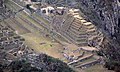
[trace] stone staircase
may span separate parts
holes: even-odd
[[[72,23],[74,19],[71,14],[68,14],[65,19],[64,24],[63,24],[61,29],[63,32],[67,30]]]
[[[98,35],[100,34],[96,28],[95,25],[90,22],[86,20],[81,16],[80,16],[79,12],[75,12],[73,8],[72,12],[69,13],[70,16],[70,13],[72,18],[70,18],[74,20],[70,20],[69,17],[66,19],[68,21],[64,23],[63,28],[64,29],[65,27],[66,31],[62,31],[65,33],[64,36],[73,43],[79,46],[87,46],[89,41],[90,40],[96,39],[94,40],[99,41],[100,41],[102,36],[103,35],[99,36]],[[72,21],[74,22],[71,22]]]
[[[62,52],[65,54],[63,56],[66,58],[62,61],[65,61],[69,66],[73,68],[78,69],[82,68],[82,69],[91,67],[92,66],[100,63],[101,59],[100,57],[92,53],[92,51],[88,51],[78,48],[80,49],[76,49],[70,50],[72,49],[68,49]]]
[[[83,68],[81,69],[87,68],[100,63],[100,58],[95,58],[93,54],[88,54],[90,55],[84,55],[78,59],[77,60],[73,60],[73,61],[68,63],[68,65],[69,65],[75,68]]]

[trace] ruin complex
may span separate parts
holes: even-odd
[[[96,70],[101,70],[97,72],[107,71],[105,72],[110,72],[114,71],[119,72],[120,70],[120,40],[119,42],[120,36],[120,0],[0,0],[0,72],[7,72],[7,71],[11,72],[15,71],[16,72],[24,72],[22,71],[29,72],[81,72],[85,72],[93,70],[92,72],[96,72]],[[26,68],[27,65],[30,68]],[[97,67],[101,69],[96,69]],[[64,70],[61,69],[64,68]]]

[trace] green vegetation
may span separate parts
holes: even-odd
[[[104,66],[106,68],[108,68],[108,70],[113,70],[117,72],[120,72],[120,61],[111,60],[107,60]]]
[[[32,15],[34,16],[41,21],[42,21],[46,24],[49,24],[49,22],[41,17],[39,16],[41,15],[35,14]]]
[[[20,59],[18,59],[14,61],[13,61],[8,65],[0,65],[0,71],[3,72],[76,72],[74,71],[70,68],[67,66],[68,65],[59,60],[51,57],[44,54],[39,54],[38,59],[37,56],[32,56],[34,55],[30,56],[31,55],[27,56],[27,55]],[[35,63],[35,61],[39,62],[40,63]],[[36,60],[37,57],[38,60]]]

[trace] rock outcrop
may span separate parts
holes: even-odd
[[[11,15],[11,11],[10,10],[6,8],[5,4],[5,0],[0,0],[0,21],[10,17]],[[6,0],[6,1],[7,1],[8,0]]]
[[[97,26],[103,30],[101,31],[104,31],[110,35],[112,36],[116,34],[115,33],[119,32],[118,31],[118,14],[119,16],[118,9],[119,5],[118,7],[118,1],[116,0],[79,0],[78,3],[80,5],[78,5],[81,10],[87,17],[89,19],[97,25],[99,25]]]

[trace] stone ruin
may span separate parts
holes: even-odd
[[[28,71],[30,72],[34,71],[39,72],[57,72],[55,71],[59,72],[63,71],[68,72],[75,72],[72,69],[67,66],[68,65],[64,63],[47,55],[42,53],[38,54],[33,51],[33,49],[31,49],[24,43],[25,39],[15,33],[15,30],[10,28],[10,27],[5,25],[1,23],[0,26],[0,72],[12,72],[16,71],[17,72],[21,72],[25,71],[24,72]],[[65,68],[64,70],[62,69]],[[62,67],[64,68],[61,68]]]
[[[99,35],[100,35],[100,40],[98,40],[99,39],[95,37],[94,39],[99,41],[101,42],[101,37],[103,37],[103,36],[104,33],[105,37],[106,39],[102,39],[103,43],[98,46],[105,49],[102,50],[104,51],[104,55],[108,58],[114,59],[114,57],[116,61],[119,61],[119,45],[115,45],[118,44],[119,36],[119,11],[118,13],[119,5],[119,1],[117,0],[106,0],[102,1],[98,0],[76,0],[77,2],[75,6],[76,7],[80,9],[85,15],[84,19],[78,16],[79,14],[75,12],[69,14],[68,17],[70,18],[66,19],[66,23],[64,19],[63,21],[64,25],[62,26],[61,24],[61,28],[59,25],[56,24],[59,24],[59,22],[54,23],[55,25],[53,25],[56,30],[56,31],[60,31],[61,35],[62,34],[72,42],[77,44],[78,45],[82,43],[83,46],[83,44],[87,45],[89,43],[85,42],[88,40],[81,38],[83,37],[79,38],[81,35],[81,33],[83,34],[82,35],[86,37],[86,35],[89,36],[92,32],[94,37],[94,34]],[[77,24],[81,24],[80,23],[89,26],[87,27],[91,29],[96,27],[92,26],[89,27],[90,24],[94,25],[100,30],[103,34],[100,33],[101,34],[97,33],[93,33],[96,32],[96,30],[92,29],[90,32],[91,32],[89,35],[89,32],[88,30],[88,34],[84,35],[83,33],[86,33],[86,29],[85,28],[84,27],[86,26],[81,26]],[[66,0],[66,2],[62,1],[64,0],[59,1],[55,0],[57,2],[53,4],[60,5],[60,3],[64,3],[67,4],[68,0]],[[90,46],[95,46],[97,45],[93,42],[92,42],[93,44],[92,45],[90,41]],[[59,16],[58,16],[54,19],[61,19],[59,18],[63,19]],[[106,37],[110,37],[107,42],[108,44],[105,43],[106,41],[107,38]],[[46,1],[48,0],[43,0],[43,2],[48,1],[46,2],[51,3],[49,2],[53,0]],[[72,17],[75,17],[75,19],[72,24],[71,22],[73,20]],[[113,42],[111,39],[109,42],[109,40],[112,36]],[[67,6],[72,7],[71,5],[67,5]],[[80,32],[79,34],[80,29],[82,32]],[[82,30],[84,29],[85,29],[83,32]],[[46,20],[48,19],[46,18],[45,18]],[[72,25],[67,25],[70,24]],[[89,38],[88,36],[87,38]],[[97,44],[99,44],[98,42]],[[83,64],[82,66],[84,66]],[[82,41],[84,42],[81,42]]]

